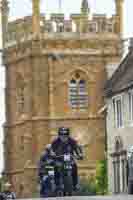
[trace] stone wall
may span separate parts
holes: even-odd
[[[116,16],[115,15],[109,18],[108,19],[106,15],[98,14],[93,15],[92,19],[90,21],[87,17],[86,19],[82,18],[81,14],[72,14],[69,19],[66,20],[63,14],[52,14],[50,18],[51,19],[46,19],[45,15],[40,15],[40,24],[41,34],[44,35],[47,33],[50,35],[52,32],[55,38],[58,33],[63,33],[63,35],[69,36],[73,35],[74,38],[77,34],[84,32],[88,34],[117,34],[116,28],[117,22]],[[30,40],[34,35],[33,31],[32,30],[32,18],[31,16],[27,16],[22,19],[17,19],[16,21],[8,22],[6,36],[6,46],[12,45],[16,42],[24,41],[29,39]]]
[[[103,34],[99,35],[77,34],[76,37],[63,34],[51,35],[46,32],[45,36],[37,39],[21,41],[15,44],[12,44],[5,49],[3,61],[6,69],[6,112],[5,135],[5,172],[10,179],[14,186],[18,196],[30,197],[37,189],[37,163],[41,153],[44,149],[45,145],[50,142],[57,135],[57,131],[60,126],[66,126],[70,127],[73,136],[84,146],[85,156],[85,160],[79,163],[80,173],[83,177],[95,176],[95,167],[96,161],[104,157],[105,139],[105,115],[98,112],[105,105],[104,96],[104,85],[107,79],[106,64],[118,61],[121,55],[121,41],[118,34]],[[83,109],[78,108],[73,109],[70,103],[69,92],[69,84],[72,77],[78,77],[84,79],[86,84],[87,106]]]

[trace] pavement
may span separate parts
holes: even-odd
[[[133,195],[129,195],[123,194],[125,195],[120,195],[104,196],[85,196],[87,197],[80,196],[64,197],[49,198],[45,198],[45,200],[133,200]],[[42,200],[38,198],[35,198],[37,199],[33,199],[35,200]],[[28,199],[31,200],[32,200],[32,199]]]

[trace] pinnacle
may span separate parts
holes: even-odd
[[[82,0],[82,3],[81,8],[82,12],[88,12],[89,11],[89,7],[88,0]]]

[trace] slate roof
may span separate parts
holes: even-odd
[[[105,86],[105,93],[107,97],[110,97],[114,95],[122,92],[123,91],[128,90],[128,89],[133,87],[133,49],[132,51],[130,50],[129,52],[120,64],[112,76],[111,79],[108,80]]]

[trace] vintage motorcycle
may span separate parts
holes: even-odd
[[[56,170],[58,181],[57,185],[56,186],[56,196],[72,196],[73,190],[73,184],[72,169],[74,160],[72,159],[74,159],[72,155],[70,154],[63,154],[65,155],[57,156],[57,160],[55,166],[56,164]]]
[[[44,175],[41,181],[40,187],[41,185],[40,192],[40,197],[44,198],[45,197],[54,197],[55,195],[56,188],[55,179],[55,171],[54,166],[47,165],[46,167],[45,165],[45,171],[47,171],[47,174]]]

